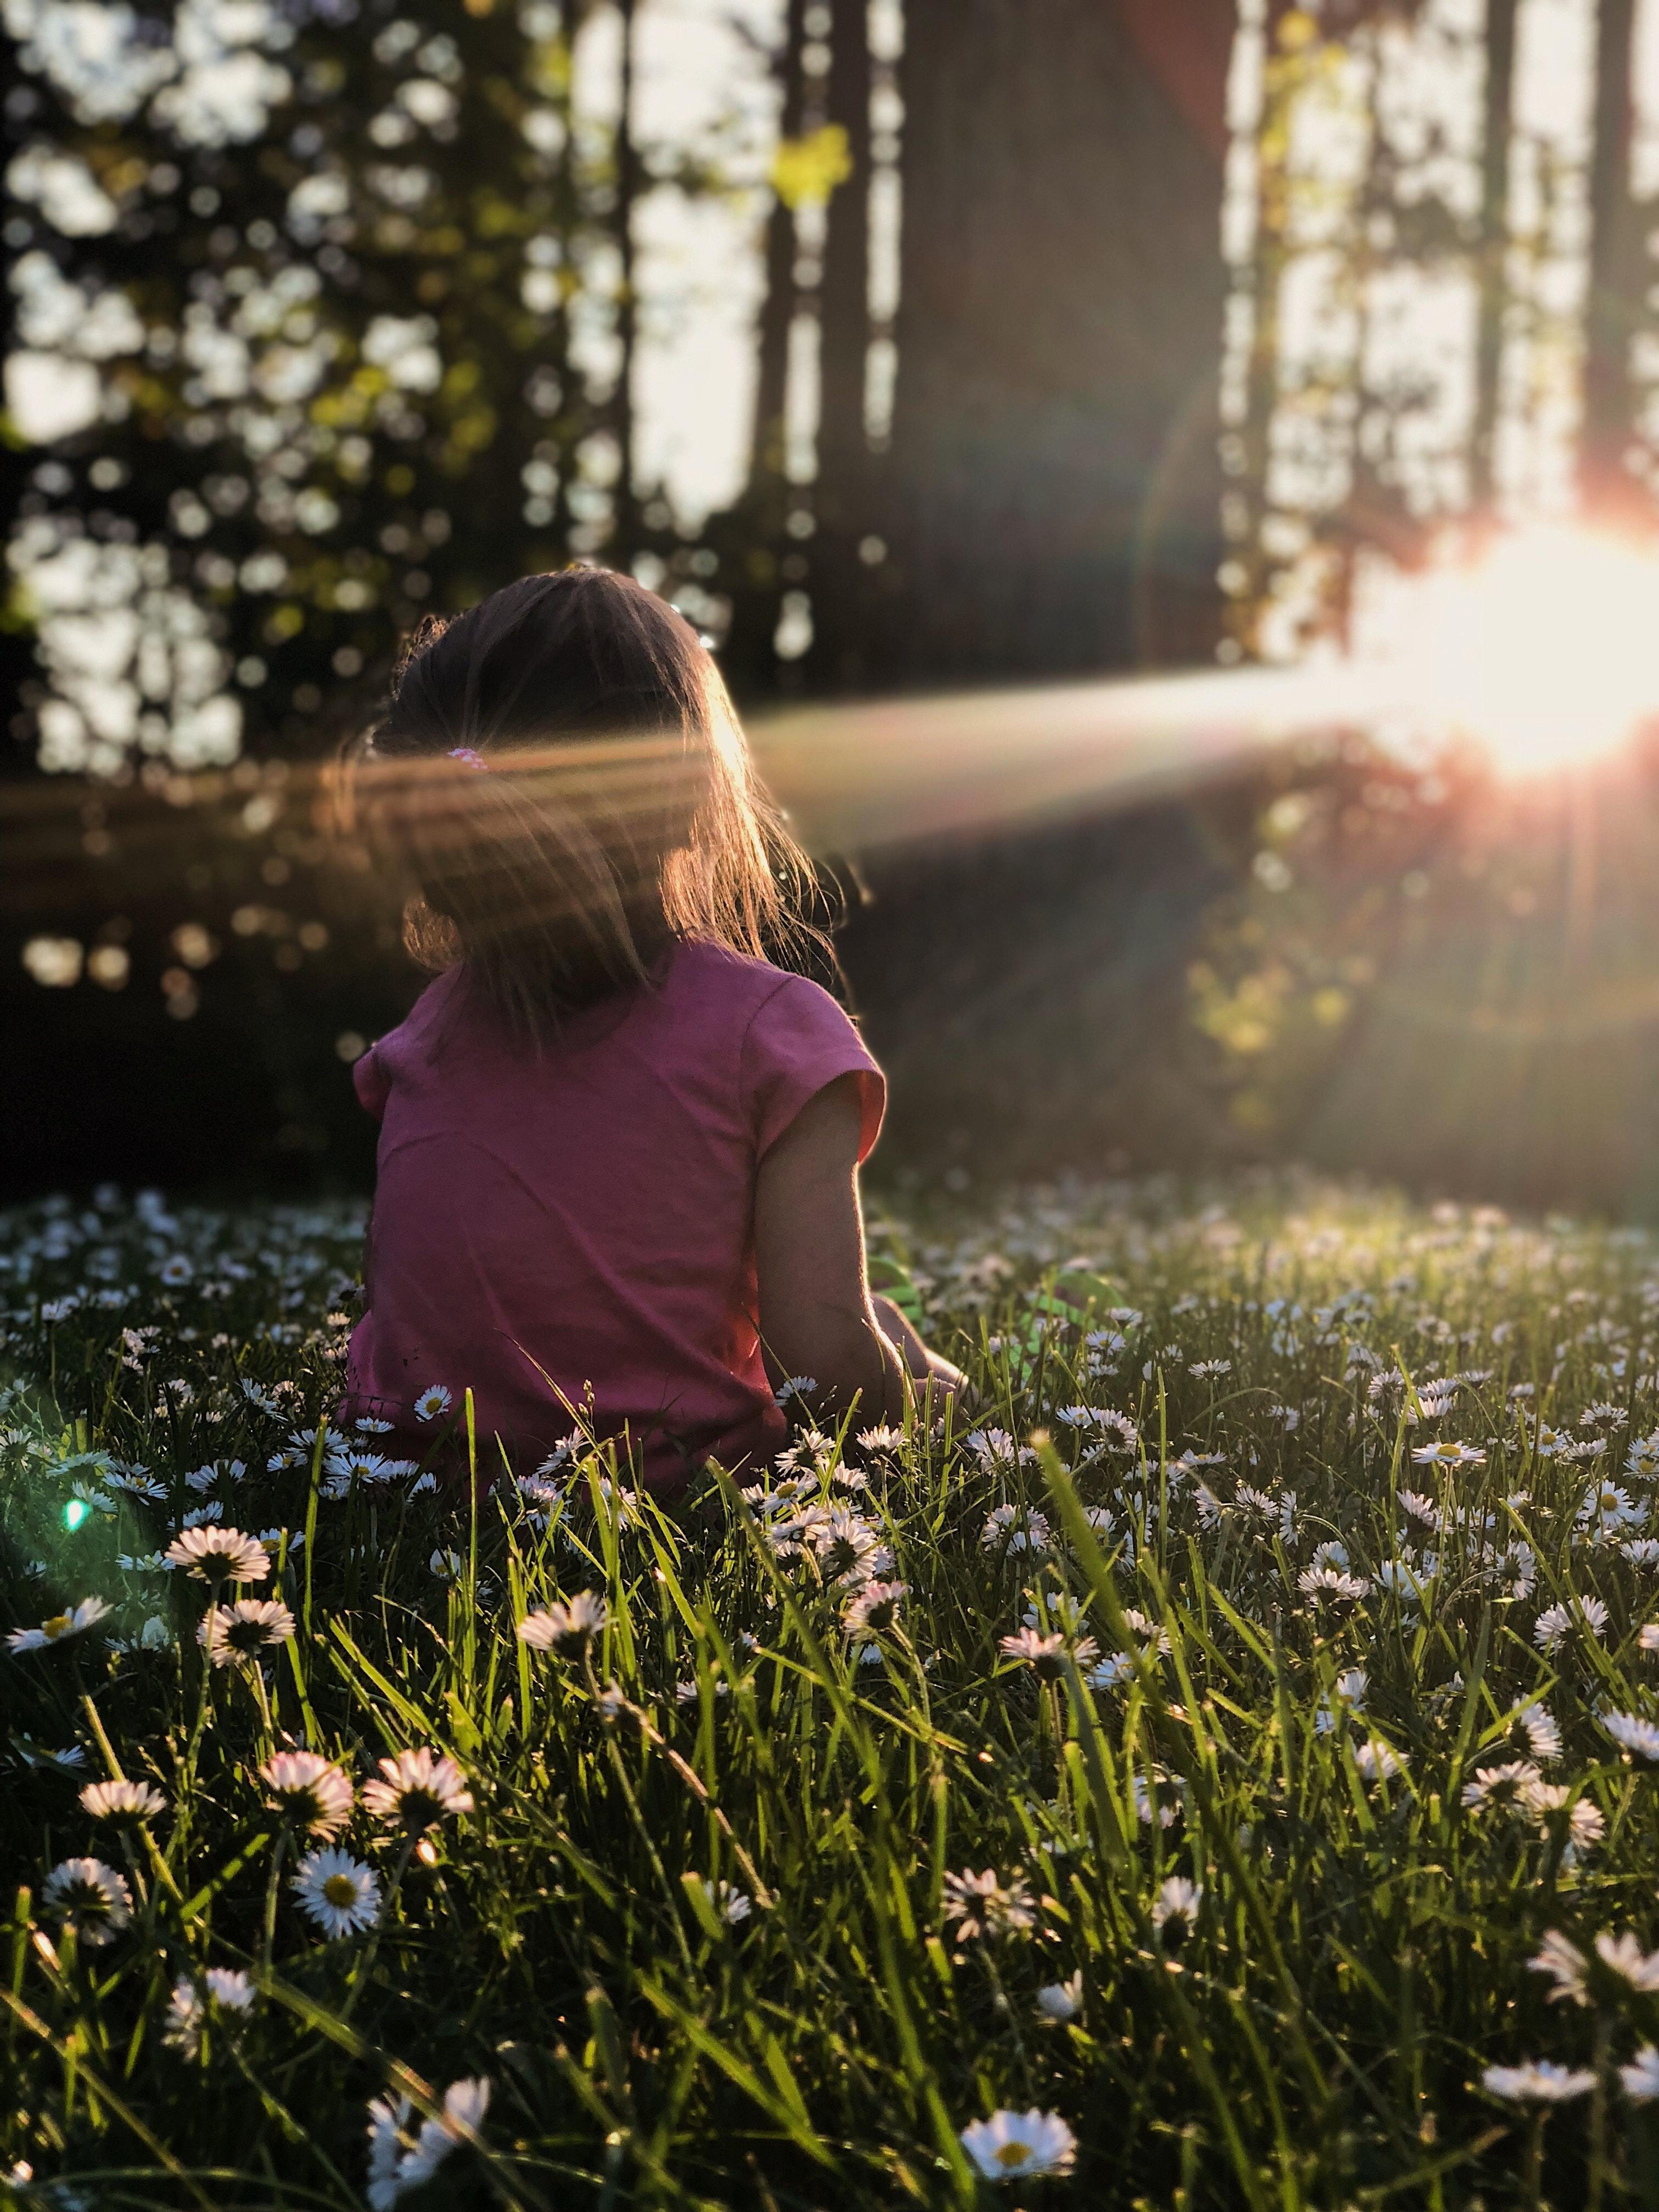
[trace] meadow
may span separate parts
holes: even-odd
[[[468,1490],[331,1424],[363,1224],[349,1205],[216,1212],[110,1190],[17,1210],[0,1222],[0,1585],[7,1620],[0,2162],[13,2202],[45,2207],[841,2206],[1591,2207],[1659,2203],[1659,1237],[1405,1201],[1292,1177],[1189,1188],[1131,1182],[879,1200],[871,1229],[875,1275],[972,1374],[979,1402],[954,1424],[822,1435],[801,1421],[785,1465],[742,1488],[720,1474],[670,1513],[578,1436],[543,1469]],[[426,1401],[434,1445],[465,1435],[465,1376],[433,1375]]]

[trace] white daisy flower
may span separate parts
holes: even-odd
[[[1462,1803],[1466,1808],[1479,1810],[1492,1805],[1507,1805],[1523,1801],[1528,1792],[1541,1781],[1540,1770],[1530,1761],[1513,1761],[1480,1769],[1462,1791]]]
[[[957,1922],[957,1941],[966,1942],[981,1935],[994,1936],[1029,1930],[1036,1922],[1028,1886],[1023,1876],[1014,1875],[1006,1886],[994,1870],[948,1873],[944,1876],[942,1916],[946,1924]]]
[[[1098,1646],[1091,1636],[1070,1637],[1061,1632],[1043,1633],[1033,1627],[1026,1626],[1000,1639],[1000,1649],[1005,1656],[1031,1666],[1043,1680],[1056,1680],[1063,1674],[1068,1656],[1080,1667],[1091,1666],[1099,1656]]]
[[[1486,1458],[1486,1451],[1460,1442],[1443,1441],[1413,1448],[1412,1454],[1413,1461],[1417,1464],[1448,1469],[1484,1465]]]
[[[1075,2161],[1076,2139],[1071,2129],[1060,2116],[1032,2108],[1021,2114],[1002,2108],[986,2120],[973,2123],[960,2132],[963,2147],[982,2177],[998,2182],[1070,2172]]]
[[[120,1823],[140,1822],[155,1817],[166,1809],[167,1799],[161,1792],[150,1784],[124,1780],[113,1780],[88,1784],[79,1795],[82,1808],[94,1819],[104,1819]]]
[[[252,1662],[262,1650],[280,1644],[295,1636],[296,1625],[290,1609],[278,1601],[242,1598],[229,1605],[213,1606],[198,1626],[196,1639],[205,1647],[210,1663],[216,1668]]]
[[[1616,1712],[1603,1712],[1600,1717],[1601,1726],[1628,1755],[1650,1764],[1659,1764],[1659,1724],[1641,1717]]]
[[[1595,1951],[1605,1967],[1633,1990],[1647,1995],[1659,1990],[1659,1951],[1645,1954],[1635,1936],[1628,1930],[1616,1936],[1603,1932],[1595,1938]]]
[[[1364,1781],[1388,1780],[1395,1778],[1404,1771],[1407,1762],[1404,1756],[1380,1739],[1372,1739],[1356,1747],[1353,1754],[1357,1771]]]
[[[374,1870],[337,1846],[325,1846],[309,1853],[289,1883],[302,1911],[331,1938],[354,1934],[374,1924],[381,1905],[379,1880]]]
[[[369,2106],[369,2179],[366,2194],[372,2212],[389,2212],[403,2195],[428,2180],[440,2165],[460,2143],[476,2141],[489,2103],[491,2083],[482,2076],[453,2082],[445,2092],[441,2117],[423,2122],[412,2138],[409,2132],[411,2107],[407,2098],[375,2100]]]
[[[1541,1765],[1553,1764],[1563,1756],[1563,1743],[1559,1725],[1547,1709],[1537,1701],[1530,1701],[1522,1706],[1516,1717],[1527,1738],[1531,1758]]]
[[[355,1798],[351,1781],[340,1768],[314,1752],[301,1750],[276,1753],[258,1771],[271,1802],[291,1821],[319,1838],[331,1838],[349,1819]]]
[[[1659,2050],[1650,2045],[1639,2047],[1632,2062],[1620,2065],[1618,2070],[1625,2094],[1635,2103],[1649,2103],[1659,2099]]]
[[[1659,1650],[1659,1621],[1644,1624],[1638,1633],[1638,1643],[1639,1650],[1647,1656]]]
[[[161,2040],[192,2060],[199,2055],[203,2030],[212,2010],[230,2016],[225,2024],[234,2028],[238,2017],[251,2010],[257,1993],[247,1974],[239,1970],[210,1968],[205,1975],[206,1990],[200,1990],[186,1977],[176,1982],[169,2001]]]
[[[243,1583],[262,1582],[270,1576],[271,1559],[257,1539],[234,1528],[199,1525],[185,1528],[167,1548],[166,1559],[199,1579],[216,1584],[228,1581]]]
[[[1079,1970],[1064,1982],[1045,1985],[1037,1991],[1036,2002],[1038,2013],[1043,2020],[1054,2023],[1064,2023],[1076,2017],[1082,2009],[1083,1987],[1082,1972]]]
[[[1550,2061],[1528,2062],[1515,2067],[1491,2066],[1483,2070],[1482,2084],[1490,2094],[1510,2102],[1547,2104],[1564,2102],[1585,2095],[1595,2087],[1595,2075],[1590,2070],[1571,2069]]]
[[[8,1646],[15,1654],[45,1649],[71,1640],[94,1627],[111,1612],[109,1602],[95,1596],[85,1599],[67,1611],[46,1620],[37,1627],[21,1628],[11,1632],[7,1638]]]
[[[447,1387],[437,1382],[426,1387],[415,1399],[413,1409],[417,1419],[424,1422],[428,1422],[449,1412],[453,1405],[453,1395]]]
[[[1551,1930],[1545,1935],[1539,1951],[1528,1963],[1529,1970],[1545,1975],[1555,1984],[1548,1993],[1551,2002],[1566,2001],[1583,2006],[1589,2002],[1587,1988],[1588,1960],[1584,1953],[1559,1930]]]
[[[704,1893],[717,1916],[732,1927],[748,1920],[753,1911],[752,1900],[745,1893],[723,1880],[716,1884],[704,1881],[702,1885]]]
[[[527,1613],[516,1630],[519,1639],[532,1649],[545,1650],[572,1645],[580,1652],[606,1629],[610,1618],[606,1600],[599,1592],[586,1590]]]
[[[1162,1931],[1171,1920],[1184,1921],[1189,1927],[1194,1924],[1204,1893],[1203,1887],[1182,1876],[1170,1876],[1163,1882],[1152,1907],[1151,1917],[1154,1929]]]
[[[442,1818],[471,1812],[474,1802],[460,1769],[452,1757],[425,1747],[400,1752],[380,1760],[380,1778],[366,1784],[361,1796],[366,1810],[388,1826],[400,1825],[412,1830],[422,1829]]]
[[[908,1586],[898,1582],[871,1580],[853,1595],[842,1613],[842,1632],[850,1638],[890,1633],[896,1628],[901,1601],[908,1593]]]
[[[106,1944],[131,1923],[132,1896],[125,1878],[100,1860],[90,1856],[65,1859],[49,1873],[41,1890],[44,1907],[76,1933],[82,1942],[91,1948]]]
[[[1371,1585],[1368,1579],[1328,1567],[1309,1567],[1297,1575],[1297,1590],[1317,1603],[1327,1601],[1341,1603],[1359,1601],[1369,1594]]]

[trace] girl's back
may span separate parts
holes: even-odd
[[[728,1466],[767,1456],[783,1440],[784,1426],[762,1364],[752,1220],[757,1164],[809,1100],[842,1075],[856,1075],[862,1095],[861,1160],[875,1140],[884,1104],[882,1078],[842,1009],[814,983],[709,943],[688,940],[670,946],[651,981],[568,1016],[555,1044],[528,1053],[457,967],[429,987],[407,1020],[356,1063],[358,1095],[382,1122],[364,1315],[351,1340],[349,1411],[390,1419],[412,1445],[416,1401],[440,1385],[456,1407],[471,1385],[480,1443],[498,1436],[516,1468],[532,1469],[577,1424],[637,1446],[652,1486],[672,1486],[709,1453]]]

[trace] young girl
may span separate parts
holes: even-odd
[[[798,1376],[816,1411],[867,1425],[901,1418],[908,1389],[951,1395],[962,1380],[866,1283],[857,1176],[884,1116],[884,1079],[852,1024],[828,993],[766,958],[811,936],[800,915],[811,871],[760,787],[718,671],[680,615],[625,576],[575,567],[514,583],[455,621],[417,631],[386,719],[359,751],[353,778],[372,843],[411,887],[405,941],[437,975],[406,1020],[356,1063],[358,1097],[381,1123],[364,1312],[351,1337],[345,1413],[386,1419],[409,1449],[473,1392],[480,1465],[531,1469],[575,1427],[618,1441],[653,1490],[671,1493],[709,1456],[733,1472],[763,1463],[786,1437],[775,1388]]]

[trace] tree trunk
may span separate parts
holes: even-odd
[[[1632,434],[1632,338],[1641,301],[1643,245],[1631,195],[1632,75],[1635,0],[1600,0],[1597,25],[1595,131],[1590,177],[1591,238],[1580,474],[1583,506],[1591,515],[1614,520],[1641,502],[1642,495],[1626,464]]]
[[[615,228],[620,261],[617,320],[619,357],[617,386],[611,403],[613,427],[620,453],[620,468],[615,489],[611,552],[624,563],[635,549],[639,526],[638,501],[634,479],[635,448],[635,410],[633,380],[637,330],[636,278],[633,220],[642,173],[633,127],[636,0],[618,0],[621,29],[619,105],[615,142],[616,192]]]
[[[865,380],[869,338],[869,222],[871,66],[866,0],[835,0],[826,119],[846,131],[852,172],[830,200],[820,303],[820,413],[811,573],[815,636],[806,673],[815,690],[845,690],[859,688],[864,673],[867,571],[859,557],[858,545],[872,526],[870,457],[865,424]]]
[[[1508,289],[1509,217],[1509,174],[1512,133],[1518,0],[1488,0],[1486,13],[1476,386],[1471,447],[1471,506],[1481,519],[1490,516],[1494,494],[1494,459]]]
[[[994,678],[1208,656],[1218,626],[1214,574],[1219,553],[1216,403],[1224,290],[1218,226],[1226,65],[1235,21],[1229,0],[909,0],[902,78],[906,118],[898,389],[880,532],[894,550],[876,575],[886,596],[878,673],[884,681]]]

